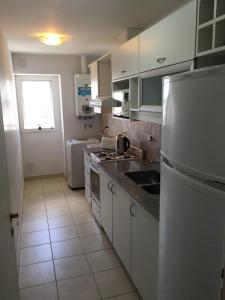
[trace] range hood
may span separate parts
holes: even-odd
[[[89,103],[89,106],[94,108],[94,112],[99,113],[101,113],[101,109],[103,108],[107,108],[118,107],[122,106],[122,105],[121,101],[119,101],[109,96],[105,97],[99,97],[99,98],[95,100],[91,100]]]

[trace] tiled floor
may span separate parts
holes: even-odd
[[[73,191],[68,188],[63,177],[48,177],[50,178],[37,179],[26,181],[25,188],[21,245],[21,252],[19,278],[20,294],[21,300],[96,300],[100,299],[123,300],[138,300],[140,299],[109,242],[101,229],[96,223],[90,211],[90,207],[84,196],[84,190]]]

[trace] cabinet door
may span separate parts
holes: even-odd
[[[149,213],[136,202],[134,202],[134,206],[132,208],[133,213],[132,222],[132,278],[138,290],[142,296],[144,300],[153,300],[157,299],[158,265],[158,252],[159,222]]]
[[[110,241],[112,242],[112,217],[113,211],[112,198],[112,194],[110,190],[110,186],[112,183],[110,177],[101,170],[100,173],[100,191],[101,211],[101,224],[103,227]]]
[[[113,245],[116,251],[129,274],[131,271],[131,219],[130,210],[131,200],[129,195],[122,189],[116,184],[113,184],[112,188],[113,198]]]
[[[89,203],[90,205],[91,203],[90,186],[90,159],[88,154],[86,153],[84,153],[84,157],[85,173],[85,196]]]
[[[139,36],[133,38],[122,45],[112,52],[111,56],[112,68],[112,80],[116,79],[134,75],[138,73],[139,71]]]
[[[90,65],[91,82],[91,98],[94,100],[98,98],[99,89],[98,82],[98,62],[96,61],[91,64]]]
[[[195,51],[195,41],[196,19],[196,0],[193,0],[170,15],[161,21],[140,34],[140,72],[154,69],[170,65],[177,63],[194,59]]]

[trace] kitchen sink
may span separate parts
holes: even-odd
[[[141,187],[147,192],[151,194],[160,194],[160,185],[159,183],[157,184],[153,184],[142,186]]]
[[[146,171],[128,172],[127,172],[124,174],[128,177],[138,185],[146,185],[151,184],[160,183],[160,174],[158,171],[152,170],[148,170]]]
[[[147,192],[151,194],[160,194],[160,174],[158,171],[152,170],[149,170],[145,171],[129,172],[123,173],[128,177]]]

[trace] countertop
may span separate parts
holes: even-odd
[[[111,177],[117,183],[125,190],[129,193],[132,198],[139,202],[139,204],[143,207],[159,221],[159,212],[160,196],[155,194],[150,194],[148,193],[136,184],[129,178],[123,173],[128,172],[148,170],[155,170],[160,172],[160,162],[148,162],[150,161],[140,159],[140,160],[127,161],[107,162],[101,164],[101,169]]]

